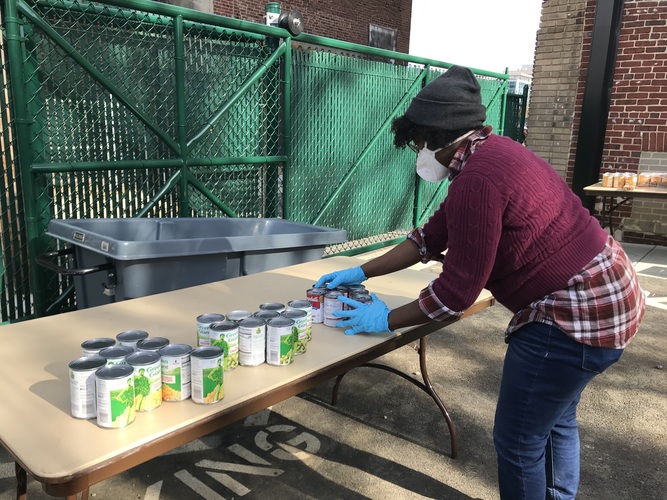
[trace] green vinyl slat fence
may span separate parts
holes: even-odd
[[[413,152],[394,149],[389,127],[393,118],[402,114],[420,88],[450,66],[446,63],[305,34],[293,39],[286,30],[142,0],[108,0],[103,3],[53,0],[6,0],[2,5],[2,91],[0,147],[4,173],[0,179],[0,248],[4,273],[0,287],[1,321],[17,321],[76,307],[71,279],[35,265],[36,255],[57,249],[59,243],[45,234],[50,219],[126,217],[277,217],[347,230],[349,242],[327,248],[327,254],[356,251],[404,237],[408,230],[423,223],[446,196],[446,186],[421,182],[415,175]],[[503,133],[507,75],[474,70],[482,87],[484,104],[488,106],[487,122]]]

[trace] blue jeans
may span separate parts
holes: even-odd
[[[621,357],[623,350],[593,347],[574,341],[555,326],[534,322],[519,329],[510,339],[505,359],[494,427],[494,442],[497,454],[500,497],[507,500],[575,499],[579,481],[579,456],[580,450],[576,409],[582,391],[595,375],[601,373]]]

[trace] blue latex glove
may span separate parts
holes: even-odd
[[[345,335],[353,335],[362,332],[367,332],[369,333],[390,331],[388,325],[388,317],[390,310],[385,303],[381,300],[372,292],[371,295],[373,303],[364,303],[342,296],[338,298],[343,303],[354,307],[354,309],[341,311],[334,311],[333,315],[337,317],[348,318],[337,323],[338,327],[352,326],[345,331]]]
[[[367,279],[363,271],[360,266],[346,269],[323,275],[315,284],[313,288],[321,288],[328,281],[327,289],[333,289],[340,285],[345,284],[349,285],[356,284],[360,284]]]

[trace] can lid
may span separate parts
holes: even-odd
[[[293,319],[298,319],[303,318],[308,316],[308,312],[302,309],[287,309],[281,313],[282,316]]]
[[[276,311],[266,310],[259,310],[253,314],[253,316],[262,319],[266,321],[280,316],[280,313]]]
[[[203,323],[212,323],[218,321],[222,321],[226,320],[224,314],[214,313],[204,313],[206,314],[199,315],[196,319],[198,322]]]
[[[221,321],[219,322],[215,322],[210,325],[209,328],[212,331],[231,331],[238,328],[238,324],[232,321]]]
[[[81,344],[81,348],[85,348],[100,349],[113,346],[116,344],[116,340],[112,338],[94,338],[85,341]]]
[[[105,358],[113,358],[126,357],[134,352],[134,348],[129,346],[122,346],[119,345],[115,346],[109,347],[102,349],[99,353],[99,355]]]
[[[214,346],[202,346],[204,347],[199,347],[191,351],[191,356],[199,358],[203,358],[207,359],[212,358],[223,356],[224,352],[220,347]]]
[[[163,347],[168,346],[170,341],[166,338],[162,337],[148,337],[148,338],[138,341],[137,346],[138,349],[147,350],[156,350]]]
[[[330,298],[336,298],[341,295],[344,294],[339,290],[331,290],[326,293],[325,297]]]
[[[259,309],[263,310],[267,310],[276,311],[283,310],[285,307],[285,305],[281,303],[275,302],[266,302],[268,303],[264,303],[260,304]]]
[[[288,307],[288,308],[299,309],[308,309],[312,308],[312,307],[311,303],[307,300],[292,300],[287,303]]]
[[[295,322],[291,319],[287,317],[281,316],[280,317],[274,318],[269,320],[268,323],[269,326],[280,327],[284,327],[293,326]]]
[[[92,355],[94,356],[82,357],[74,360],[69,363],[69,368],[74,371],[84,371],[95,370],[105,365],[107,361],[104,357],[97,355]]]
[[[106,380],[119,379],[127,377],[133,374],[134,370],[132,366],[127,364],[119,364],[115,365],[108,365],[100,368],[95,372],[97,378]]]
[[[192,350],[192,346],[185,344],[171,344],[162,348],[157,351],[162,356],[180,356],[190,354]]]
[[[153,364],[160,360],[160,356],[157,352],[153,351],[145,351],[141,352],[136,352],[130,355],[126,359],[127,363],[134,366],[147,365]]]
[[[244,327],[252,328],[255,327],[263,326],[267,323],[266,322],[265,320],[259,317],[253,317],[246,318],[240,321],[239,326]]]
[[[130,330],[119,333],[115,336],[118,341],[136,341],[148,338],[149,334],[145,331],[139,330]]]
[[[322,295],[326,293],[326,289],[324,288],[310,288],[312,289],[308,289],[306,293],[308,294],[315,295]]]
[[[249,311],[245,310],[236,310],[232,311],[227,314],[227,318],[229,321],[233,321],[237,322],[252,315],[253,314]]]

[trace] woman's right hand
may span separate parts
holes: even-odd
[[[315,284],[313,288],[322,288],[326,282],[328,289],[333,289],[340,285],[346,285],[359,284],[368,279],[359,265],[356,267],[337,271],[323,275]]]

